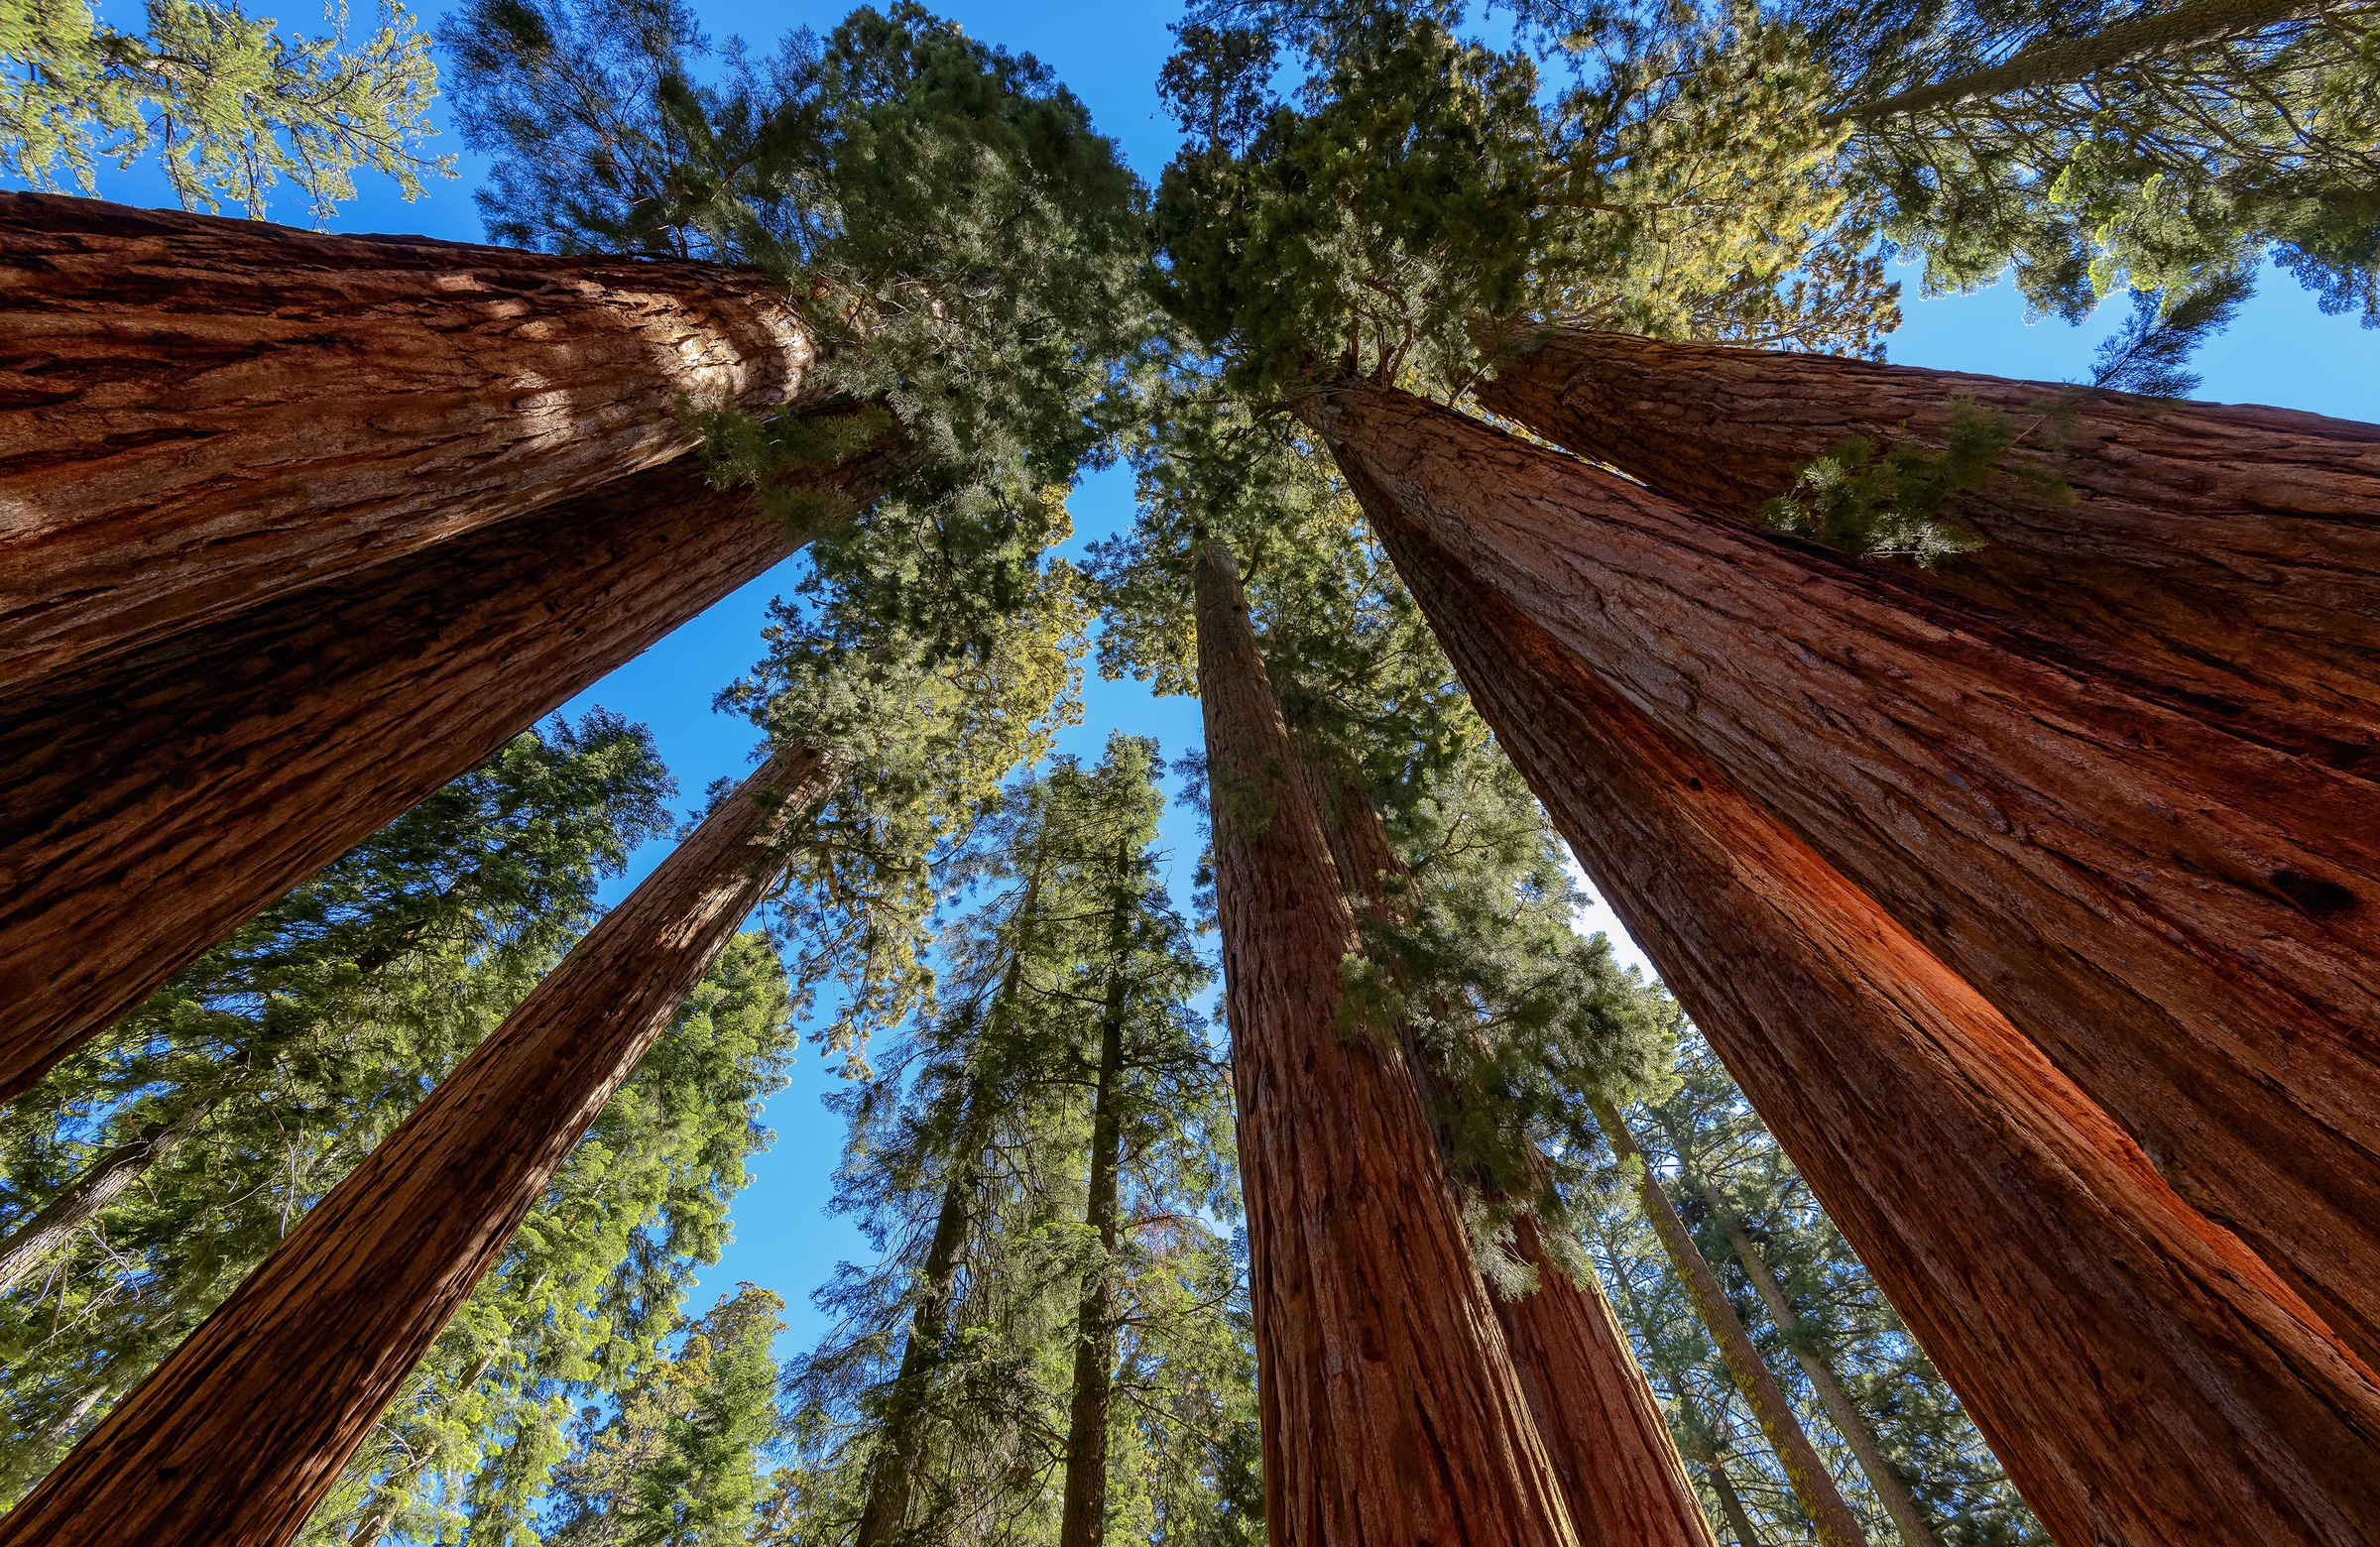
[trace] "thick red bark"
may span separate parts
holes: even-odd
[[[1515,1370],[1561,1486],[1582,1547],[1712,1547],[1712,1535],[1663,1414],[1599,1283],[1576,1281],[1545,1248],[1536,1221],[1525,1214],[1514,1221],[1511,1250],[1537,1274],[1534,1291],[1510,1298],[1489,1286],[1489,1295]],[[1406,871],[1368,793],[1301,755],[1302,768],[1323,819],[1326,838],[1343,889],[1353,903],[1377,909],[1387,902],[1382,878]],[[1435,1114],[1447,1096],[1428,1047],[1408,1035],[1402,1048],[1425,1112]]]
[[[116,1407],[0,1524],[6,1547],[280,1547],[290,1541],[437,1336],[502,1251],[549,1180],[783,866],[783,833],[829,786],[828,767],[815,752],[781,751],[756,773],[604,920],[356,1171],[338,1185],[215,1313]]]
[[[1212,543],[1197,558],[1198,672],[1208,758],[1217,904],[1221,925],[1258,1363],[1267,1539],[1278,1547],[1483,1545],[1566,1547],[1577,1539],[1479,1276],[1421,1106],[1393,1051],[1340,1036],[1341,961],[1358,947],[1354,921],[1288,744],[1229,555]]]
[[[12,1012],[0,1033],[0,1100],[23,1093],[57,1058],[124,1012],[238,924],[582,689],[793,550],[794,538],[757,519],[743,495],[715,492],[685,458],[607,488],[297,595],[132,654],[65,673],[7,703],[0,726],[0,999]],[[856,502],[871,496],[864,462],[830,480]]]
[[[1794,540],[1702,517],[1635,485],[1405,395],[1351,385],[1314,405],[1344,466],[1380,486],[1474,578],[1554,637],[1621,701],[1712,762],[1993,1003],[2133,1134],[2183,1195],[2252,1244],[2369,1363],[2380,1364],[2380,802],[2368,770],[2341,769],[2263,734],[2251,714],[2220,724],[2117,656]]]
[[[1700,1026],[1990,1440],[2023,1494],[2060,1542],[2148,1547],[2368,1542],[2380,1535],[2380,1386],[2252,1251],[2179,1199],[2129,1137],[1999,1013],[1878,905],[1734,786],[1716,763],[1673,740],[1496,593],[1464,577],[1463,563],[1357,466],[1350,479],[1480,708],[1598,887]]]
[[[2380,732],[2380,426],[2268,408],[2218,406],[1835,358],[1561,330],[1533,340],[1477,390],[1484,406],[1582,455],[1611,465],[1693,508],[1746,519],[1789,486],[1797,468],[1849,438],[1941,450],[1958,397],[2003,415],[2022,437],[2005,464],[2055,473],[2073,493],[2063,502],[2007,474],[1946,505],[1945,517],[1986,538],[1983,548],[1923,572],[1932,584],[2212,678],[2217,692],[2253,685],[2290,702],[2318,728],[2329,717],[2366,745]]]
[[[15,191],[0,194],[0,692],[91,654],[140,645],[594,488],[686,451],[695,441],[674,411],[679,400],[769,410],[796,398],[815,359],[814,340],[783,296],[757,275],[707,265],[552,256],[413,237],[336,237],[252,222]]]

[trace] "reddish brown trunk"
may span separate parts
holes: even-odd
[[[2057,474],[2074,494],[2064,503],[2006,474],[1945,506],[1945,517],[1986,538],[1984,548],[1923,572],[1932,584],[2206,676],[2218,695],[2247,684],[2288,701],[2314,726],[2333,716],[2350,739],[2368,743],[2380,729],[2380,427],[2269,408],[2216,406],[1844,359],[1565,331],[1539,339],[1478,390],[1484,406],[1580,454],[1608,464],[1698,510],[1747,519],[1790,484],[1798,467],[1856,435],[1876,446],[1944,447],[1956,396],[2000,414],[2024,436],[2006,463]]]
[[[782,830],[823,792],[829,778],[816,753],[781,751],[665,859],[355,1172],[338,1185],[217,1311],[96,1427],[0,1524],[7,1546],[277,1547],[290,1541],[450,1318],[498,1256],[559,1166],[783,865]]]
[[[2027,1499],[2058,1540],[2117,1547],[2370,1541],[2380,1527],[2380,1387],[2286,1286],[2236,1239],[2184,1204],[2123,1132],[1975,991],[1925,951],[1897,921],[1731,784],[1718,765],[1681,745],[1577,663],[1567,647],[1481,585],[1358,466],[1350,478],[1480,708],[1596,884],[1707,1036],[1981,1427]]]
[[[707,265],[540,255],[413,237],[350,237],[33,193],[0,193],[0,693],[93,653],[134,647],[577,494],[684,452],[695,440],[675,413],[679,400],[769,410],[796,398],[814,361],[814,341],[783,296],[758,276]]]
[[[1197,561],[1198,673],[1208,756],[1218,912],[1221,921],[1258,1359],[1267,1540],[1282,1547],[1488,1544],[1565,1547],[1577,1540],[1482,1285],[1420,1105],[1393,1052],[1340,1037],[1341,963],[1358,942],[1312,800],[1300,781],[1228,553],[1210,543]]]
[[[602,675],[792,551],[792,538],[754,518],[744,497],[712,491],[684,458],[609,488],[272,604],[124,658],[67,672],[9,703],[0,724],[0,1001],[12,1009],[0,1040],[0,1100],[22,1093],[62,1053],[137,1005],[167,978],[247,918]],[[838,480],[855,500],[869,496],[867,469],[853,465]]]
[[[1514,1221],[1513,1253],[1536,1272],[1537,1288],[1515,1299],[1488,1290],[1514,1368],[1555,1471],[1582,1547],[1712,1547],[1711,1532],[1657,1401],[1599,1284],[1578,1281],[1546,1250],[1535,1220],[1524,1215]],[[1378,909],[1386,900],[1381,879],[1405,870],[1368,794],[1307,759],[1301,763],[1324,816],[1325,832],[1341,883],[1351,900]],[[1425,1112],[1437,1113],[1446,1084],[1420,1039],[1407,1036],[1402,1046]]]
[[[1617,1156],[1636,1159],[1638,1166],[1637,1190],[1645,1212],[1734,1382],[1744,1397],[1825,1547],[1866,1547],[1866,1535],[1844,1500],[1777,1380],[1758,1351],[1692,1235],[1671,1204],[1658,1177],[1650,1170],[1616,1110],[1599,1100],[1595,1112]]]
[[[2371,1364],[2380,1348],[2380,786],[2238,724],[2216,725],[2117,657],[1807,545],[1701,517],[1634,485],[1399,393],[1350,386],[1316,405],[1344,465],[1380,486],[1482,587],[1503,596],[1631,708],[1712,762],[1992,1001],[2138,1139],[2186,1198],[2250,1241]]]

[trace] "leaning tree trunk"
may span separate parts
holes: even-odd
[[[1514,1298],[1488,1287],[1515,1370],[1560,1483],[1581,1547],[1712,1547],[1711,1531],[1661,1410],[1601,1287],[1591,1277],[1582,1284],[1546,1250],[1536,1219],[1524,1214],[1513,1222],[1512,1251],[1536,1276],[1536,1289]],[[1406,872],[1367,791],[1302,755],[1301,767],[1318,806],[1341,886],[1352,902],[1374,911],[1388,905],[1383,878]],[[1447,1098],[1445,1081],[1430,1048],[1408,1034],[1401,1043],[1424,1112],[1434,1114]]]
[[[1257,1354],[1267,1541],[1285,1547],[1509,1544],[1515,1547],[1568,1547],[1577,1540],[1479,1276],[1422,1109],[1392,1050],[1340,1034],[1341,961],[1359,945],[1312,801],[1300,781],[1229,554],[1211,542],[1195,558],[1198,677],[1206,735],[1217,904],[1221,926]]]
[[[172,1123],[150,1124],[130,1138],[98,1154],[53,1200],[0,1239],[0,1293],[4,1293],[38,1268],[168,1155],[212,1109],[212,1102],[196,1106]]]
[[[2129,1137],[1967,983],[1927,952],[1907,929],[1736,787],[1715,762],[1674,740],[1464,565],[1357,462],[1350,481],[1483,714],[1603,894],[1661,973],[1979,1425],[2028,1502],[2058,1540],[2120,1547],[2247,1547],[2279,1541],[2347,1545],[2380,1535],[2380,1386],[2310,1309],[2239,1241],[2182,1202]]]
[[[552,1176],[782,867],[784,832],[831,782],[817,753],[780,750],[585,938],[490,1036],[349,1177],[332,1190],[228,1300],[128,1396],[0,1524],[0,1542],[9,1546],[274,1547],[290,1542],[439,1333],[498,1257]]]
[[[0,192],[0,694],[93,654],[137,647],[596,487],[683,453],[696,441],[679,404],[773,410],[801,395],[816,343],[784,296],[758,275],[709,265],[542,255],[415,237],[344,237],[188,213],[135,210],[89,199]]]
[[[2243,685],[2281,699],[2303,733],[2335,737],[2358,757],[2380,742],[2380,426],[2268,408],[2220,406],[1829,357],[1553,329],[1526,339],[1477,392],[1485,407],[1581,455],[1606,463],[1696,510],[1747,519],[1791,484],[1799,467],[1850,438],[1941,451],[1958,398],[2002,416],[2022,437],[1986,488],[1951,498],[1943,515],[1986,539],[1981,549],[1922,571],[1930,583],[2206,678],[2213,698],[2201,710],[2219,718]],[[2072,495],[2063,499],[2013,475],[2017,468],[2054,474]]]
[[[2021,91],[2055,90],[2142,60],[2207,47],[2339,6],[2341,0],[2188,0],[2183,4],[2107,25],[2086,36],[2031,45],[1996,64],[1868,101],[1855,102],[1820,115],[1821,124],[1849,123],[1860,126]]]
[[[62,1054],[136,1006],[168,978],[278,896],[534,724],[536,719],[794,550],[796,539],[756,518],[744,497],[713,491],[687,458],[610,487],[269,605],[129,656],[60,675],[0,711],[0,1101],[23,1093]],[[872,497],[872,464],[862,459],[822,481],[857,503]],[[95,711],[89,677],[102,678],[105,697]]]
[[[1350,383],[1312,405],[1344,467],[1376,485],[1480,586],[1505,598],[1625,704],[1712,762],[1991,1001],[2133,1134],[2185,1198],[2249,1241],[2370,1364],[2380,1356],[2380,769],[2332,768],[2264,737],[2250,716],[2219,724],[2117,657],[1793,540],[1702,517],[1637,486],[1410,396]]]
[[[1811,1519],[1822,1547],[1866,1547],[1866,1534],[1848,1507],[1777,1380],[1753,1343],[1720,1281],[1641,1153],[1616,1110],[1601,1100],[1594,1103],[1595,1114],[1617,1157],[1637,1162],[1637,1190],[1643,1210],[1676,1269],[1698,1314]]]
[[[1903,1547],[1941,1547],[1941,1543],[1901,1477],[1884,1455],[1869,1420],[1850,1395],[1823,1354],[1801,1331],[1804,1325],[1749,1235],[1709,1182],[1694,1180],[1679,1142],[1681,1165],[1715,1218],[1726,1222],[1728,1245],[1791,1354],[1805,1373],[1838,1432],[1858,1459],[1861,1469],[1900,1536]],[[1669,1130],[1674,1143],[1680,1141],[1676,1129]]]
[[[1059,1547],[1103,1547],[1108,1496],[1108,1451],[1117,1345],[1113,1279],[1120,1238],[1120,1177],[1123,1143],[1120,1084],[1124,1076],[1124,1036],[1130,1000],[1130,895],[1121,892],[1111,917],[1107,944],[1112,965],[1100,1018],[1085,1225],[1097,1244],[1098,1259],[1085,1275],[1078,1301],[1068,1433],[1058,1536]]]

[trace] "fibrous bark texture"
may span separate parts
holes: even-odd
[[[611,912],[420,1107],[315,1208],[229,1299],[104,1419],[0,1524],[0,1544],[49,1547],[280,1547],[290,1541],[445,1325],[500,1254],[552,1176],[783,866],[783,835],[831,783],[826,762],[808,750],[775,754]]]
[[[1358,947],[1354,921],[1286,738],[1229,554],[1209,543],[1196,561],[1198,671],[1208,757],[1217,903],[1221,926],[1258,1364],[1267,1540],[1282,1547],[1494,1544],[1566,1547],[1577,1539],[1482,1284],[1422,1108],[1393,1051],[1340,1036],[1341,960]]]
[[[2058,1541],[2120,1547],[2372,1542],[2380,1529],[2380,1387],[2293,1292],[2236,1239],[2182,1202],[2126,1134],[1966,983],[1929,954],[1896,920],[1733,785],[1715,762],[1688,749],[1580,665],[1568,648],[1483,585],[1357,463],[1349,477],[1474,698],[1598,888],[1657,967],[1983,1430],[2023,1494]]]
[[[1828,1547],[1866,1547],[1866,1534],[1853,1516],[1777,1380],[1754,1345],[1721,1283],[1642,1155],[1620,1116],[1608,1104],[1596,1102],[1596,1114],[1617,1157],[1638,1162],[1637,1190],[1646,1215],[1685,1285],[1691,1300],[1815,1527],[1819,1540]]]
[[[1537,1276],[1534,1290],[1512,1298],[1488,1284],[1488,1293],[1537,1429],[1552,1462],[1582,1547],[1713,1547],[1711,1533],[1664,1416],[1599,1283],[1576,1281],[1546,1249],[1536,1220],[1525,1214],[1514,1221],[1510,1251]],[[1301,756],[1301,765],[1318,805],[1335,867],[1351,903],[1375,910],[1388,904],[1382,878],[1405,872],[1374,806],[1365,790]],[[1435,1115],[1449,1098],[1431,1049],[1411,1035],[1402,1039],[1407,1067],[1426,1112]]]
[[[2064,500],[2006,471],[1943,507],[1945,518],[1984,537],[1984,547],[1922,571],[1930,583],[2211,679],[2206,714],[2224,715],[2222,695],[2248,685],[2275,696],[2317,733],[2334,732],[2368,753],[2380,735],[2380,427],[2277,409],[2210,405],[1852,360],[1563,330],[1532,337],[1477,391],[1485,407],[1581,455],[1608,464],[1705,513],[1751,519],[1768,499],[1786,493],[1799,467],[1856,436],[1882,451],[1903,444],[1938,453],[1947,442],[1956,398],[2001,415],[2020,437],[2003,464],[2055,475],[2072,494]]]
[[[0,998],[12,1011],[0,1035],[0,1100],[22,1093],[63,1052],[136,1006],[166,979],[257,911],[610,670],[794,550],[794,538],[756,518],[744,496],[713,491],[686,459],[295,596],[126,656],[60,675],[0,710]],[[827,480],[857,502],[872,497],[868,465],[856,462]]]
[[[239,220],[14,191],[0,195],[0,692],[94,653],[138,646],[604,484],[686,451],[695,441],[676,404],[774,409],[798,397],[815,357],[814,340],[782,294],[758,276],[709,265],[542,255],[413,237],[336,237]]]
[[[1313,405],[1343,464],[1383,489],[1474,578],[1553,637],[1619,700],[1712,762],[1993,1003],[2134,1135],[2184,1197],[2251,1243],[2371,1365],[2380,1361],[2380,784],[2260,736],[2254,724],[2211,722],[2119,656],[1785,537],[1703,517],[1642,488],[1403,394],[1352,384]]]

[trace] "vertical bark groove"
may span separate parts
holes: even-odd
[[[783,834],[828,788],[832,774],[815,752],[780,750],[681,843],[360,1166],[315,1207],[255,1272],[0,1522],[0,1543],[64,1547],[278,1547],[289,1542],[433,1341],[497,1258],[544,1187],[783,866]]]
[[[785,297],[758,275],[710,265],[545,255],[413,237],[353,237],[36,193],[0,192],[0,692],[97,653],[136,647],[574,495],[683,453],[696,438],[675,413],[679,400],[770,410],[798,398],[816,357],[815,342]]]
[[[2238,723],[2212,724],[2119,657],[1793,540],[1705,518],[1622,480],[1399,393],[1350,384],[1311,405],[1343,465],[1396,503],[1480,588],[1500,595],[1631,710],[1704,757],[1994,1004],[2120,1123],[2191,1203],[2247,1239],[2370,1364],[2380,1360],[2380,789],[2367,771],[2336,768]]]
[[[2236,1239],[2183,1203],[2124,1132],[1971,988],[1924,950],[1908,930],[1696,754],[1580,666],[1567,647],[1481,583],[1357,463],[1349,479],[1479,707],[1599,889],[1654,963],[1981,1427],[2024,1496],[2058,1540],[2127,1547],[2370,1543],[2380,1529],[2380,1387],[2304,1303]]]
[[[264,607],[127,657],[63,674],[0,711],[0,998],[12,1011],[0,1037],[0,1101],[22,1094],[58,1058],[126,1012],[240,923],[607,672],[793,551],[796,539],[757,519],[744,496],[712,490],[687,458],[607,488]],[[855,463],[825,480],[856,504],[872,497],[869,464]]]
[[[1230,555],[1208,543],[1196,558],[1198,675],[1208,754],[1211,816],[1258,1357],[1267,1540],[1278,1545],[1568,1547],[1577,1539],[1504,1348],[1419,1103],[1393,1052],[1340,1038],[1341,959],[1358,948],[1354,922],[1275,705]]]
[[[2207,681],[2215,697],[2247,687],[2280,700],[2287,714],[2368,750],[2380,739],[2380,427],[2284,410],[2185,402],[1855,360],[1562,330],[1529,340],[1477,391],[1483,406],[1583,456],[1605,462],[1694,509],[1746,520],[1788,487],[1798,467],[1851,437],[1938,452],[1947,441],[1956,397],[2001,415],[2023,435],[2004,463],[2056,474],[2074,496],[2062,502],[2005,475],[1947,503],[1944,517],[1985,537],[1982,549],[1923,571],[1925,583],[2165,662]]]

